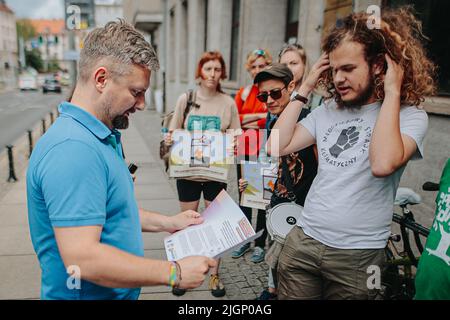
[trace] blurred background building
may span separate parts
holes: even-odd
[[[15,87],[17,82],[18,66],[18,48],[16,28],[16,20],[14,12],[7,6],[4,0],[0,0],[0,90],[2,89]]]
[[[47,71],[51,68],[51,64],[58,64],[61,69],[68,69],[67,61],[64,61],[64,53],[68,48],[68,37],[65,28],[65,21],[61,19],[45,20],[47,19],[30,19],[29,21],[36,33],[35,37],[26,41],[25,46],[27,50],[38,49],[40,52],[44,65],[44,70]]]
[[[123,18],[123,5],[122,0],[95,0],[95,25],[98,27],[104,26],[108,22],[117,18]]]

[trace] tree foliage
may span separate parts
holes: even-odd
[[[19,19],[21,20],[17,20],[16,25],[18,38],[22,37],[25,41],[35,38],[37,35],[37,33],[34,27],[29,20],[25,19]]]
[[[29,50],[25,50],[25,56],[27,64],[27,66],[29,66],[39,71],[40,72],[44,71],[44,63],[42,59],[41,54],[39,50],[35,48],[36,49]]]

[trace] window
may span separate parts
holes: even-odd
[[[233,81],[233,80],[237,80],[238,64],[238,45],[239,41],[240,19],[240,8],[241,0],[233,0],[232,5],[232,19],[231,34],[230,67],[229,79]]]
[[[296,42],[298,34],[299,12],[300,1],[298,0],[288,0],[287,22],[286,27],[285,41],[290,43],[295,42]]]

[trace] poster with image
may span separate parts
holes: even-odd
[[[274,191],[278,168],[277,162],[273,163],[250,162],[246,162],[241,164],[241,177],[248,182],[247,188],[246,188],[241,197],[241,206],[259,209],[265,209],[270,202],[271,197]]]
[[[192,132],[185,130],[175,130],[172,135],[173,143],[171,149],[169,167],[169,176],[172,178],[184,178],[193,177],[226,183],[228,180],[228,173],[229,165],[234,163],[233,140],[235,136],[217,131],[196,131]]]
[[[210,167],[211,151],[211,141],[208,136],[203,135],[196,138],[191,139],[191,158],[190,167],[206,167],[206,168]]]

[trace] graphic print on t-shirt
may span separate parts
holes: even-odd
[[[358,117],[354,119],[339,122],[332,125],[326,130],[320,144],[320,155],[327,163],[336,167],[347,167],[353,165],[364,155],[368,152],[372,129],[372,127],[366,123],[364,119]]]
[[[436,217],[432,227],[431,233],[435,233],[427,244],[426,249],[430,255],[432,255],[440,259],[444,262],[450,267],[450,209],[450,187],[448,187],[446,193],[441,191],[438,195],[438,198],[436,210]],[[431,249],[431,247],[435,247],[435,249]]]
[[[359,131],[357,131],[355,126],[351,126],[346,129],[343,129],[336,142],[329,150],[330,154],[335,158],[338,158],[341,153],[346,150],[352,147],[356,144],[359,139]]]
[[[216,116],[206,116],[194,115],[190,115],[188,119],[188,123],[187,128],[188,131],[195,131],[199,130],[206,131],[220,131],[221,127],[221,121],[220,117]]]

